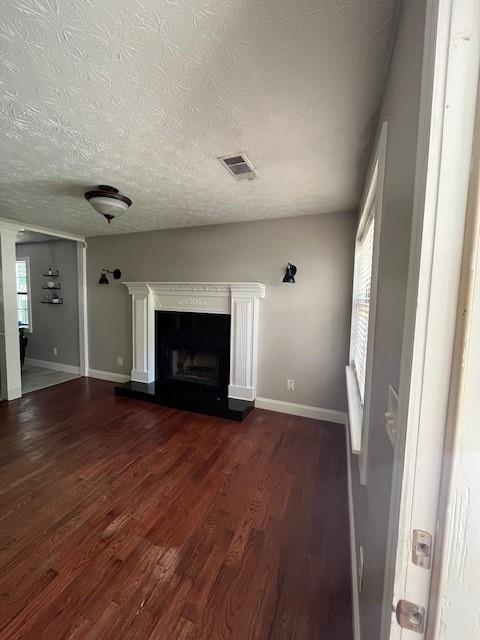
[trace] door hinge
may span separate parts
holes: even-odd
[[[400,600],[397,605],[396,610],[396,616],[398,623],[402,628],[420,633],[424,633],[425,627],[425,608],[411,602],[404,600]]]
[[[430,570],[432,554],[432,535],[428,532],[420,530],[414,530],[413,533],[412,556],[412,562],[418,566]]]

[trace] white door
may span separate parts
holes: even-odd
[[[414,213],[400,382],[395,451],[383,608],[381,640],[437,639],[436,609],[438,594],[433,590],[429,601],[436,564],[432,559],[443,524],[442,514],[438,512],[455,341],[464,238],[480,56],[480,2],[476,0],[429,0],[427,4],[427,20],[417,161]]]

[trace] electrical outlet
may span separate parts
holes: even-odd
[[[294,379],[287,379],[287,391],[289,391],[293,392],[294,390],[295,383]]]
[[[123,364],[123,356],[120,355],[116,357],[117,365],[122,366]]]
[[[54,346],[53,349],[53,355],[56,356],[58,355],[58,350],[56,346]]]

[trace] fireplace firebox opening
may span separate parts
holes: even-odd
[[[218,386],[220,381],[219,378],[219,355],[214,351],[210,351],[194,349],[180,349],[175,348],[170,350],[170,357],[171,365],[170,372],[166,377],[176,380],[192,382]]]
[[[156,382],[170,387],[174,384],[178,393],[182,392],[188,394],[193,385],[214,391],[218,397],[226,397],[228,390],[230,359],[230,316],[226,314],[214,314],[189,312],[155,311],[156,327]]]

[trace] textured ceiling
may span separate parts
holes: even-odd
[[[0,216],[88,235],[338,211],[356,206],[374,117],[379,105],[388,55],[394,0],[3,0],[0,17],[0,132],[2,143]],[[101,183],[112,184],[134,200],[131,210],[109,226],[81,196],[86,189]],[[259,180],[236,182],[219,163],[216,157],[244,151],[257,169]]]
[[[22,244],[42,242],[50,242],[60,240],[57,237],[41,233],[31,231],[27,230],[17,232],[16,240],[16,244]]]

